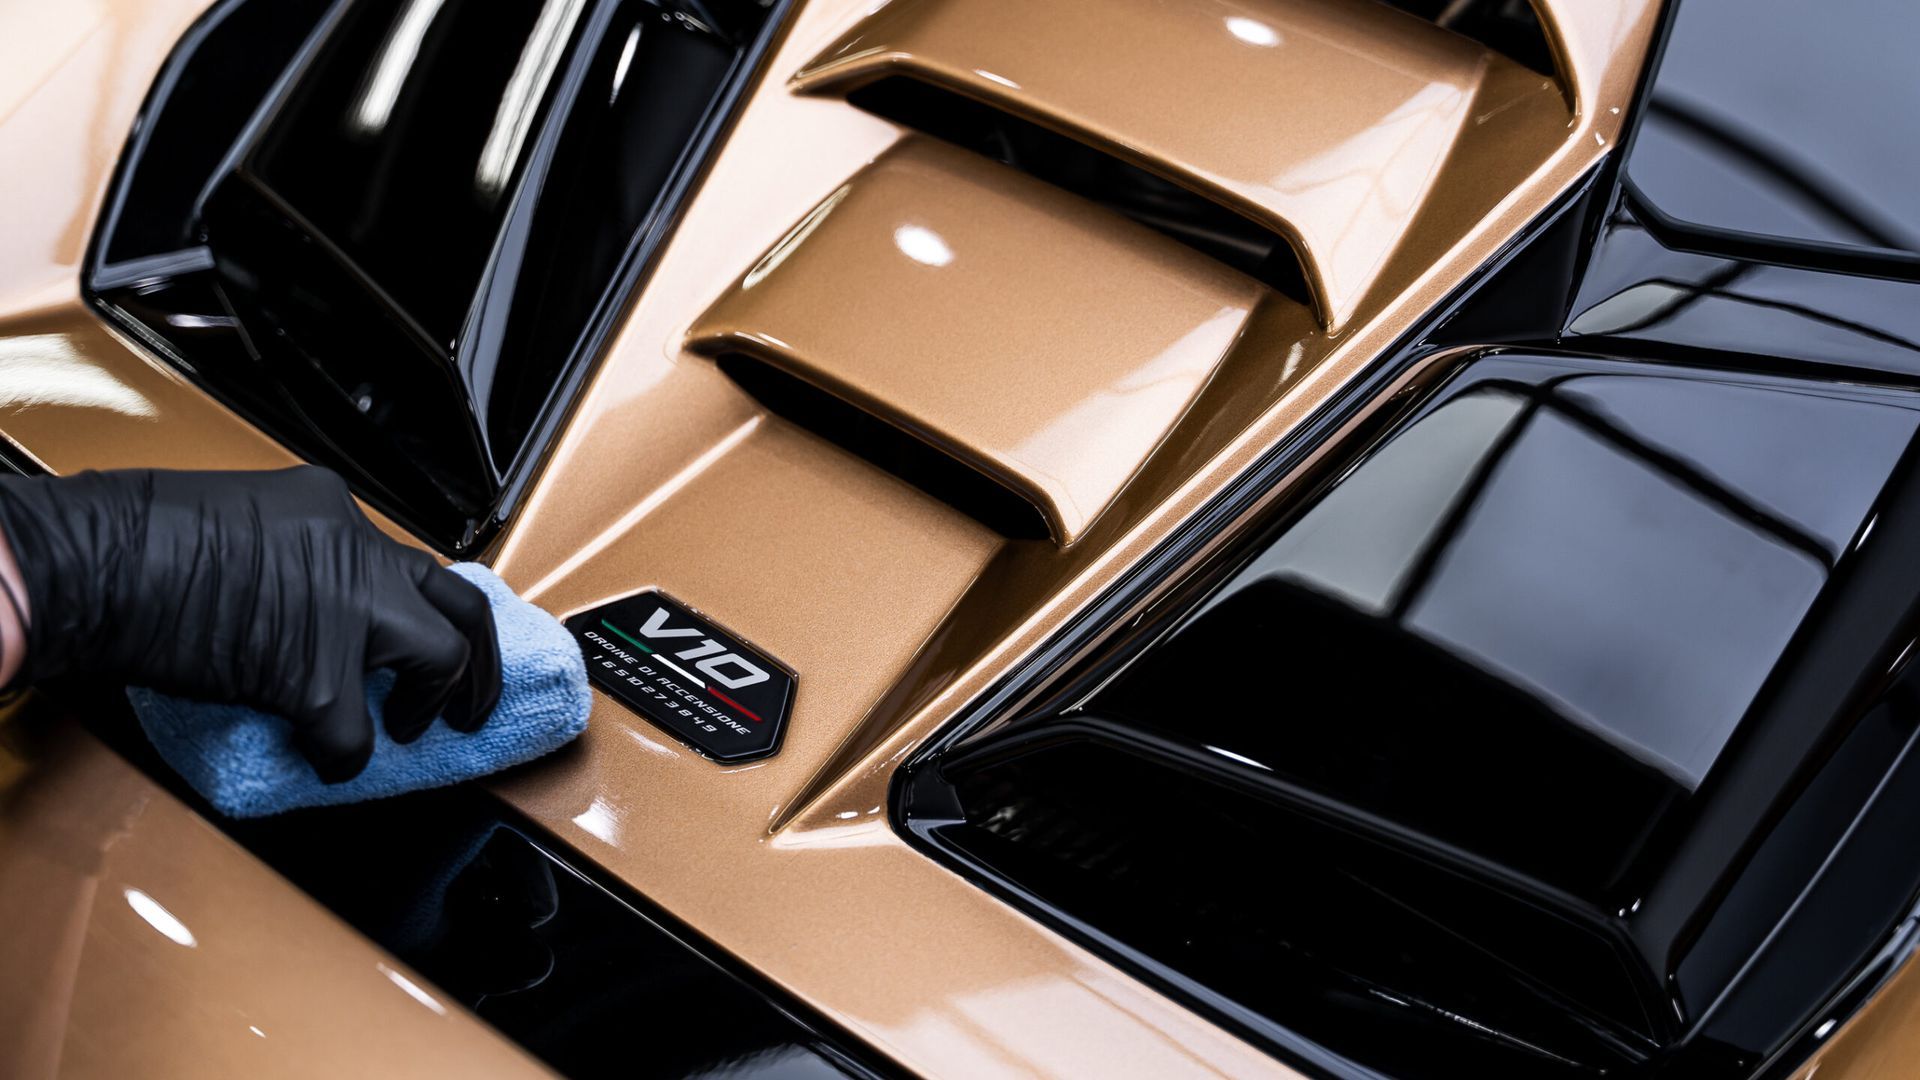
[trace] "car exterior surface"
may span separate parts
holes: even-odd
[[[111,688],[66,688],[16,706],[0,731],[0,1071],[7,1075],[1334,1076],[1899,1076],[1914,1036],[1910,951],[1920,852],[1909,852],[1907,652],[1920,585],[1904,567],[1920,383],[1916,208],[1862,144],[1900,143],[1894,51],[1855,40],[1914,20],[1863,1],[1825,21],[1711,0],[1382,3],[1377,0],[554,0],[489,7],[470,0],[95,0],[7,14],[0,102],[0,433],[14,469],[267,468],[312,459],[346,474],[382,528],[447,558],[477,558],[579,633],[645,634],[630,605],[661,596],[743,659],[790,675],[792,695],[728,733],[653,714],[603,670],[580,744],[470,788],[247,824],[221,821],[153,759]],[[1716,50],[1736,49],[1820,84],[1792,109]]]

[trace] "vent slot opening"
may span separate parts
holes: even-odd
[[[206,390],[300,455],[340,471],[371,504],[447,553],[481,546],[511,513],[619,312],[666,234],[785,5],[741,0],[516,0],[223,0],[182,40],[141,115],[90,257],[88,293],[101,312],[160,351]]]
[[[1303,304],[1311,304],[1310,293],[1294,248],[1281,235],[1180,186],[1076,140],[973,99],[911,77],[891,76],[851,91],[846,100],[865,111],[980,154],[1108,208],[1242,272]]]
[[[752,356],[732,352],[716,359],[720,370],[771,412],[881,469],[971,517],[1009,539],[1048,539],[1052,533],[1040,508],[1005,485],[920,438],[800,378]]]
[[[1550,41],[1530,0],[1379,0],[1390,6],[1407,12],[1474,41],[1532,70],[1549,75],[1556,75],[1557,69]]]

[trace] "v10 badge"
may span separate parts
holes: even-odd
[[[565,623],[581,648],[591,683],[708,758],[726,764],[765,758],[778,751],[797,685],[792,670],[659,590],[650,590],[574,616]]]

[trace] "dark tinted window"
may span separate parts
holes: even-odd
[[[1660,211],[1686,225],[1823,244],[1920,254],[1920,123],[1913,108],[1920,86],[1911,55],[1920,35],[1920,8],[1906,0],[1688,0],[1679,7],[1628,170],[1632,181]]]
[[[1361,806],[1400,815],[1599,903],[1614,901],[1621,874],[1660,817],[1703,782],[1858,530],[1920,419],[1908,402],[1845,400],[1823,387],[1615,371],[1504,379],[1496,361],[1378,450],[1280,537],[1164,646],[1167,664],[1259,672],[1264,658],[1324,674],[1362,657],[1405,692],[1374,684],[1355,690],[1342,719],[1259,710],[1205,734],[1208,740]],[[1191,727],[1163,671],[1139,664],[1088,705],[1146,723]]]
[[[263,18],[271,0],[228,0],[183,41],[137,131],[96,248],[92,285],[105,311],[164,348],[201,383],[301,453],[346,472],[371,502],[448,550],[469,549],[504,517],[630,284],[663,234],[731,95],[740,87],[769,20],[770,5],[679,0],[307,0]]]
[[[1139,959],[1182,991],[1309,1056],[1324,1051],[1397,1074],[1551,1075],[1650,1068],[1729,987],[1844,839],[1914,731],[1911,705],[1869,715],[1855,687],[1882,678],[1897,649],[1896,631],[1851,609],[1920,595],[1912,445],[1920,429],[1920,395],[1905,391],[1634,362],[1510,354],[1480,358],[1430,388],[1383,433],[1173,610],[1086,662],[1037,710],[945,751],[906,798],[930,814],[920,834],[1000,876]],[[1904,903],[1914,873],[1899,867],[1873,904]]]

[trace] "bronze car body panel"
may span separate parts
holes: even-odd
[[[783,752],[755,765],[724,769],[684,751],[603,696],[579,750],[496,783],[494,790],[583,854],[906,1067],[946,1075],[1275,1075],[1285,1066],[908,847],[884,819],[887,783],[899,761],[1363,368],[1613,146],[1659,13],[1654,0],[1545,6],[1569,91],[1412,24],[1392,33],[1398,48],[1443,41],[1411,62],[1429,81],[1471,96],[1496,67],[1529,118],[1508,134],[1422,150],[1404,234],[1389,240],[1372,225],[1356,271],[1330,271],[1330,331],[1297,303],[1263,303],[1163,439],[1126,431],[1121,452],[1144,462],[1064,552],[1044,541],[1012,541],[767,411],[688,342],[703,312],[727,311],[744,276],[809,213],[897,144],[916,137],[831,95],[795,92],[790,81],[870,14],[865,0],[816,0],[801,7],[552,450],[540,480],[494,553],[495,566],[519,589],[560,616],[653,586],[685,599],[796,668],[800,686]],[[145,407],[18,400],[0,429],[51,471],[142,465],[272,467],[287,454],[134,342],[101,329],[78,295],[80,262],[118,151],[156,70],[201,3],[93,5],[85,32],[48,33],[45,49],[72,51],[0,108],[0,145],[10,161],[60,162],[61,168],[17,170],[0,218],[10,260],[0,280],[0,335],[55,367],[130,388]],[[823,322],[889,318],[897,334],[935,333],[951,311],[874,310],[870,280],[853,275],[810,284]],[[1233,7],[1278,28],[1324,27],[1329,49],[1364,50],[1375,19],[1279,1]],[[1036,282],[1019,304],[989,314],[1006,342],[1047,340],[1055,296]],[[1248,107],[1240,98],[1191,104],[1194,130],[1225,123]],[[1329,114],[1325,121],[1364,143],[1374,118]],[[909,364],[887,379],[942,381],[949,371]],[[1326,236],[1331,223],[1300,210],[1298,236]],[[1160,80],[1141,76],[1114,92],[1156,97]],[[1136,11],[1127,25],[1161,34],[1164,24]],[[1090,217],[1075,210],[1055,225],[1083,229]],[[1157,327],[1180,315],[1155,308],[1142,314]],[[967,454],[988,460],[988,439],[973,437]],[[1256,49],[1221,32],[1212,47]],[[1449,132],[1474,126],[1451,113]]]
[[[1793,1080],[1813,1080],[1816,1076],[1831,1080],[1896,1080],[1910,1074],[1915,1060],[1920,1060],[1920,969],[1911,957],[1865,1007],[1842,1027],[1830,1033],[1830,1040],[1792,1074]]]
[[[1052,533],[1063,545],[1079,539],[1178,421],[1240,334],[1268,290],[1188,249],[1072,196],[960,149],[923,139],[907,139],[833,193],[761,259],[691,330],[692,347],[709,352],[745,351],[760,355],[906,429],[919,432],[1007,483],[1043,509]],[[863,294],[866,317],[822,319],[852,292]],[[911,322],[880,314],[914,312]]]
[[[47,1077],[408,1076],[451,1074],[497,1077],[545,1077],[548,1071],[278,876],[65,717],[38,718],[40,731],[24,732],[30,720],[0,718],[0,920],[9,929],[0,942],[0,1074],[25,1080]]]

